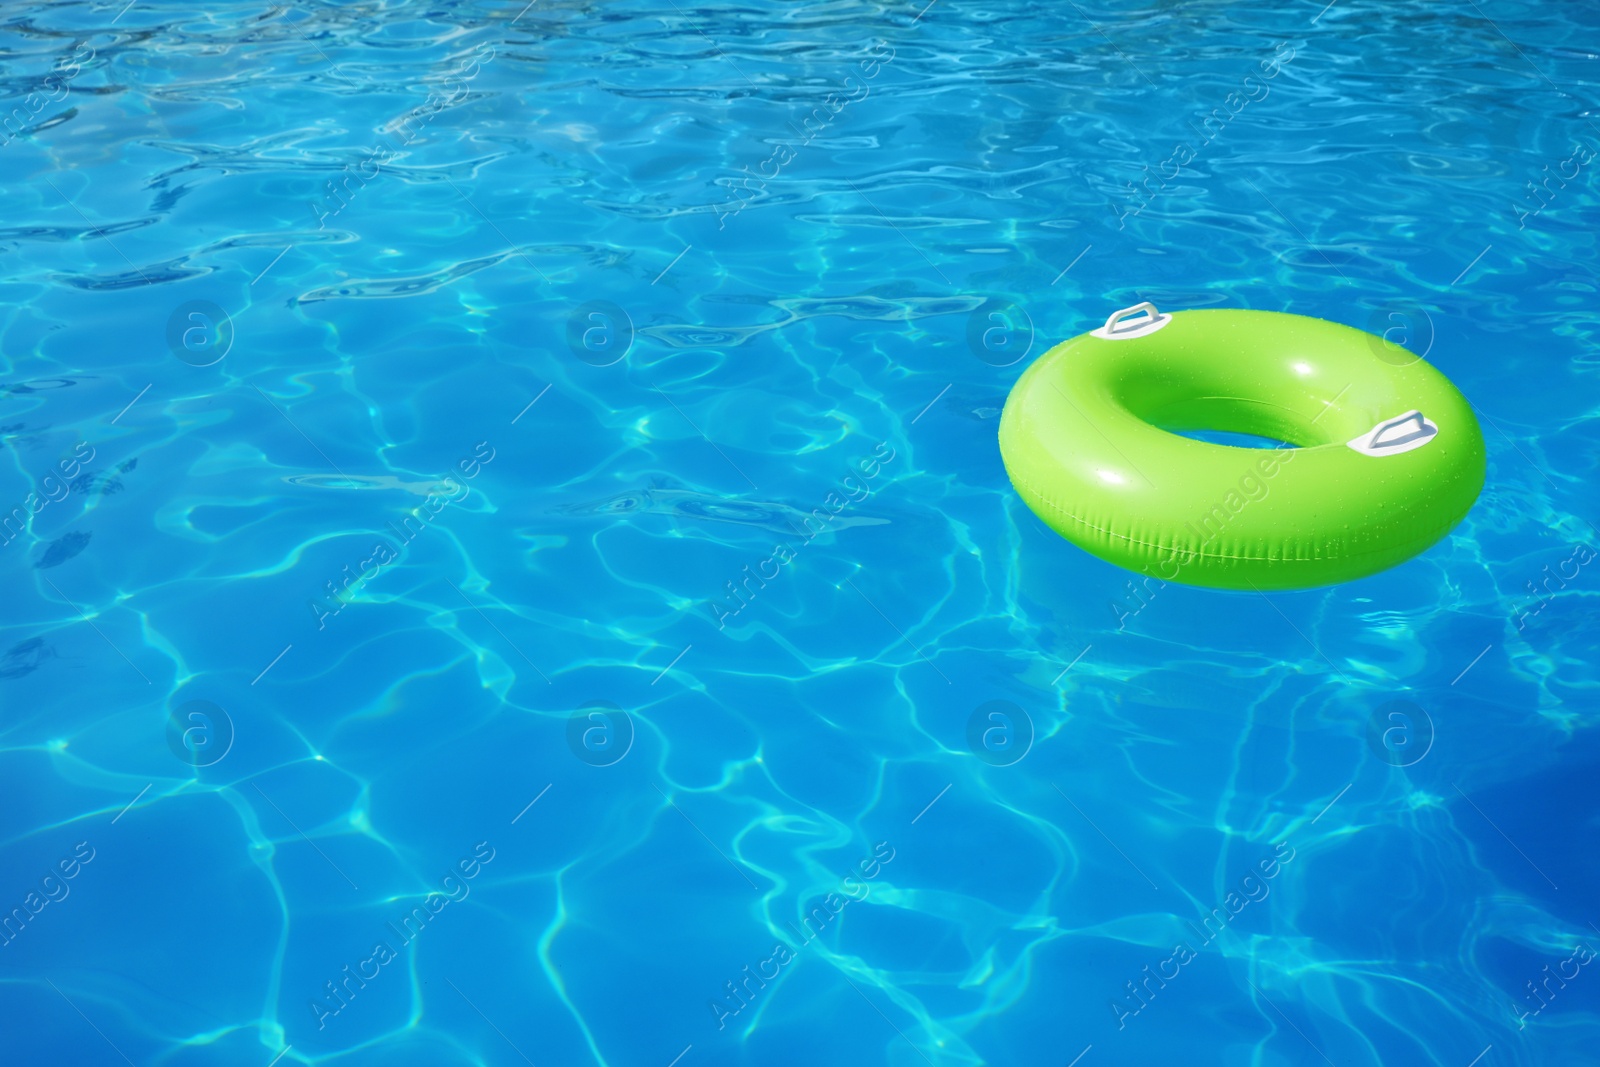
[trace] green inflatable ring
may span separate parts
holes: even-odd
[[[1196,310],[1163,314],[1147,303],[1113,313],[1104,327],[1057,345],[1032,364],[1016,382],[1003,409],[998,440],[1005,469],[1023,502],[1059,535],[1108,562],[1167,581],[1227,589],[1292,589],[1328,585],[1369,575],[1407,560],[1440,540],[1470,509],[1485,481],[1485,447],[1469,403],[1441,373],[1406,350],[1352,327],[1298,315],[1248,310]],[[1210,430],[1255,435],[1291,444],[1282,450],[1236,447],[1191,439],[1174,432]]]

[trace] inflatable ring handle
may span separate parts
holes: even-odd
[[[1171,321],[1171,316],[1162,314],[1151,301],[1145,301],[1138,304],[1115,311],[1108,318],[1104,326],[1098,330],[1093,331],[1093,335],[1104,339],[1117,340],[1146,335],[1164,326]],[[1131,317],[1143,311],[1148,317],[1143,321],[1118,329],[1118,325],[1123,319]]]
[[[1378,457],[1403,453],[1425,446],[1439,434],[1438,426],[1417,410],[1413,409],[1399,416],[1380,422],[1370,431],[1348,442],[1347,446],[1364,455]]]

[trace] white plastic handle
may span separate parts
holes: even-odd
[[[1365,455],[1379,457],[1403,453],[1427,445],[1438,433],[1438,427],[1424,416],[1419,410],[1411,410],[1401,415],[1378,423],[1371,431],[1347,442],[1349,447]]]
[[[1118,322],[1122,319],[1141,311],[1147,312],[1152,322],[1160,318],[1160,314],[1153,302],[1145,301],[1133,306],[1116,311],[1107,319],[1104,328],[1108,333],[1113,332]]]
[[[1094,336],[1109,339],[1123,339],[1146,334],[1164,326],[1171,320],[1171,316],[1161,314],[1152,302],[1144,301],[1136,305],[1118,310],[1109,316],[1104,326],[1092,332]],[[1149,317],[1119,328],[1119,323],[1142,312]]]

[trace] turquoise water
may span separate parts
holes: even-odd
[[[1596,596],[1597,65],[1594,9],[1516,3],[1082,6],[999,3],[212,3],[9,4],[4,12],[3,289],[0,675],[0,1063],[341,1065],[1104,1064],[1555,1066],[1593,1062],[1600,1028]],[[1144,298],[1162,307],[1290,310],[1379,332],[1435,363],[1476,404],[1489,448],[1487,487],[1463,525],[1417,560],[1346,586],[1266,597],[1142,583],[1053,536],[1010,491],[995,444],[1000,405],[1031,358]]]

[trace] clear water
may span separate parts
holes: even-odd
[[[1108,1064],[1564,1065],[1591,1062],[1600,1030],[1596,764],[1596,354],[1596,9],[1581,5],[1236,4],[812,3],[61,3],[4,8],[2,488],[27,523],[0,551],[0,892],[12,918],[0,956],[0,1062],[17,1063],[449,1065]],[[1050,535],[1007,487],[994,440],[1002,398],[1031,357],[1144,298],[1167,310],[1221,306],[1285,310],[1365,327],[1435,362],[1476,402],[1489,444],[1488,486],[1450,538],[1402,568],[1342,587],[1265,597],[1148,586]],[[819,507],[838,513],[820,536],[796,528]]]

